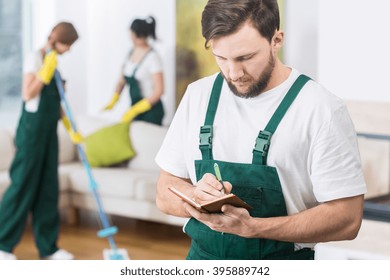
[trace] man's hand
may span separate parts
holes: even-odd
[[[252,228],[251,226],[253,219],[249,214],[247,210],[243,208],[239,208],[229,205],[224,205],[222,208],[222,214],[214,214],[202,212],[193,207],[187,203],[185,203],[184,207],[189,214],[194,218],[203,223],[215,231],[233,234],[243,237],[249,238],[253,236]]]
[[[198,203],[202,204],[208,201],[214,200],[215,199],[224,195],[221,191],[222,190],[222,186],[221,184],[216,178],[213,174],[208,173],[207,172],[197,184],[194,192],[194,196],[193,199]],[[226,194],[230,193],[232,189],[232,185],[228,182],[223,182],[225,187],[225,194]]]
[[[184,203],[185,211],[191,216],[208,226],[212,229],[220,232],[229,233],[245,237],[250,237],[252,233],[250,225],[253,219],[245,208],[238,208],[227,204],[222,207],[222,213],[217,214],[213,214],[198,210],[187,203]],[[213,200],[224,195],[221,191],[222,187],[221,183],[216,178],[213,174],[206,173],[197,184],[194,193],[194,200],[201,204],[211,200]],[[232,189],[232,185],[228,182],[224,180],[225,192],[226,194],[230,193]]]

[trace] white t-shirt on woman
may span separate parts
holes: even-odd
[[[23,68],[23,74],[35,74],[39,71],[42,66],[43,62],[43,59],[42,54],[40,50],[32,52],[26,57],[24,61]],[[40,95],[41,93],[39,91],[38,95],[28,101],[25,102],[25,110],[29,112],[36,112],[38,109],[39,104],[40,100]]]
[[[160,58],[156,51],[151,50],[143,60],[140,64],[138,63],[134,63],[131,61],[129,56],[127,56],[126,60],[123,66],[123,72],[122,70],[123,75],[128,77],[132,76],[134,71],[135,67],[139,65],[139,67],[137,70],[135,77],[138,81],[140,85],[142,96],[145,98],[150,97],[153,93],[153,74],[159,73],[163,71],[162,67],[162,63]]]

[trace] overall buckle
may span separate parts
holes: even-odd
[[[212,145],[213,129],[214,128],[210,125],[205,125],[200,128],[200,145],[199,145],[201,149],[211,149]]]
[[[258,152],[263,158],[266,157],[270,146],[270,142],[272,135],[272,133],[267,131],[260,131],[260,132],[257,138],[256,139],[256,143],[253,152]]]

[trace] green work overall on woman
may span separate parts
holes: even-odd
[[[199,181],[204,174],[214,172],[214,163],[218,163],[225,180],[233,184],[232,192],[254,208],[250,211],[250,216],[266,218],[287,215],[287,210],[278,174],[276,168],[267,165],[267,153],[270,147],[272,134],[276,131],[278,125],[299,92],[310,78],[302,75],[296,80],[268,123],[264,130],[259,132],[253,152],[253,159],[251,164],[229,162],[214,160],[212,152],[213,123],[217,109],[223,81],[220,73],[215,81],[209,102],[205,122],[200,131],[200,148],[202,155],[202,160],[195,160],[196,177]],[[192,239],[191,247],[186,259],[208,259],[212,260],[223,259],[303,259],[314,259],[314,252],[309,247],[295,251],[294,243],[256,238],[245,238],[235,235],[215,231],[192,217],[184,228],[186,232]]]
[[[40,256],[44,257],[52,254],[58,250],[56,243],[59,232],[58,191],[58,150],[57,125],[60,115],[60,100],[54,79],[42,89],[38,110],[33,113],[26,111],[23,104],[23,111],[20,119],[15,138],[16,154],[11,166],[10,175],[12,183],[6,191],[0,204],[0,250],[11,252],[21,238],[29,213],[32,212],[33,226],[35,240]]]
[[[124,77],[126,81],[129,86],[129,93],[131,101],[131,106],[137,103],[143,99],[142,92],[138,81],[135,76],[138,69],[143,61],[146,57],[152,50],[151,48],[144,56],[135,68],[131,76],[126,76]],[[161,99],[159,101],[152,105],[151,109],[145,112],[138,115],[134,120],[140,120],[152,123],[159,125],[162,125],[162,121],[164,116],[164,111]]]

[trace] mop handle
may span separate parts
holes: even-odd
[[[54,75],[54,76],[58,91],[59,91],[60,96],[65,112],[65,113],[69,120],[71,125],[72,130],[77,133],[77,128],[68,102],[65,96],[65,91],[62,83],[62,79],[60,73],[56,69]],[[90,182],[94,182],[91,185],[92,189],[97,187],[97,185],[91,173],[91,169],[88,161],[87,161],[85,153],[80,144],[77,144],[78,151],[80,155],[82,162],[85,167],[87,171]]]
[[[93,177],[89,163],[87,160],[85,153],[81,145],[77,144],[78,151],[80,155],[83,164],[87,172],[89,179],[90,185],[98,207],[98,212],[101,219],[102,224],[104,228],[109,228],[110,225],[104,212],[102,204],[99,196],[97,192],[97,184]],[[55,70],[54,76],[55,80],[60,96],[62,102],[64,106],[65,112],[71,124],[73,131],[77,132],[77,128],[74,121],[70,108],[65,96],[65,91],[62,83],[62,79],[58,70]]]
[[[65,97],[65,91],[62,83],[62,79],[60,74],[57,69],[56,71],[55,69],[54,75],[58,91],[59,91],[60,97],[63,104],[64,105],[65,113],[69,120],[71,125],[72,130],[75,132],[77,132],[77,128],[75,123],[71,112],[70,107]]]
[[[77,133],[77,128],[68,102],[65,96],[65,91],[62,83],[62,79],[60,73],[56,69],[54,75],[54,76],[58,91],[59,91],[61,101],[63,105],[65,112],[66,115],[70,122],[72,130]],[[82,162],[86,169],[88,174],[89,179],[95,183],[90,187],[95,188],[97,187],[97,185],[94,181],[93,177],[91,173],[91,169],[88,161],[87,161],[85,153],[80,144],[77,144],[78,151],[80,155]]]
[[[111,248],[113,250],[115,258],[119,256],[117,252],[117,247],[113,236],[117,231],[117,227],[111,227],[106,214],[104,211],[102,203],[99,195],[97,191],[97,184],[92,174],[91,168],[81,144],[77,144],[77,148],[82,162],[88,175],[89,181],[89,185],[96,202],[98,209],[98,214],[104,230],[98,232],[99,237],[105,237],[107,238]],[[65,96],[65,90],[63,85],[61,76],[57,69],[56,69],[54,73],[54,77],[60,96],[60,98],[65,110],[65,113],[69,120],[73,131],[77,133],[77,128],[75,123],[68,103]]]

